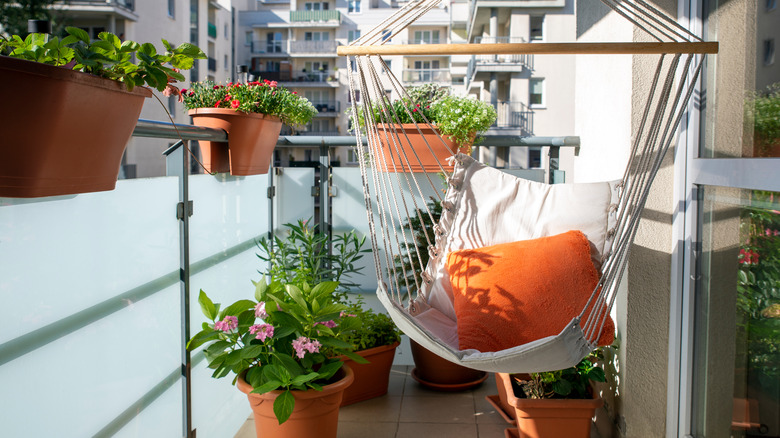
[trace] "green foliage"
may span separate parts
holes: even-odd
[[[193,83],[189,90],[182,90],[183,103],[187,109],[204,108],[220,108],[233,109],[240,112],[265,114],[279,117],[283,123],[294,126],[303,126],[310,122],[317,112],[313,105],[305,98],[292,91],[277,85],[276,81],[252,81],[246,84],[228,82],[226,85],[218,85],[210,81]]]
[[[273,244],[265,237],[258,242],[261,253],[256,256],[268,264],[268,269],[262,273],[273,280],[289,284],[314,283],[322,281],[338,281],[340,286],[334,292],[334,300],[339,304],[348,306],[347,314],[354,315],[354,320],[361,322],[341,338],[356,350],[361,350],[394,343],[400,339],[400,333],[388,315],[376,313],[365,307],[362,297],[351,300],[348,294],[349,289],[356,287],[356,283],[345,281],[359,275],[363,268],[355,265],[370,249],[364,249],[365,237],[359,238],[354,230],[344,234],[332,236],[333,253],[329,254],[327,248],[328,242],[332,238],[326,233],[321,233],[317,226],[311,227],[308,221],[298,220],[296,224],[285,224],[287,235],[283,237],[274,236]]]
[[[739,266],[737,288],[738,329],[740,338],[746,339],[746,352],[749,368],[749,372],[761,382],[776,382],[780,377],[780,213],[776,208],[777,202],[776,193],[763,191],[753,191],[750,196],[751,200],[750,205],[741,210]]]
[[[495,109],[489,104],[472,97],[451,95],[449,89],[435,84],[427,84],[417,87],[410,87],[407,91],[408,96],[391,102],[388,98],[374,104],[370,116],[375,123],[425,123],[426,120],[437,127],[441,134],[449,137],[459,147],[471,145],[476,135],[485,131],[496,122],[497,115]],[[364,123],[365,114],[359,114],[359,123]]]
[[[411,229],[416,248],[425,248],[434,243],[435,236],[433,232],[433,226],[439,221],[442,211],[441,202],[431,197],[427,204],[427,209],[431,212],[429,216],[426,209],[418,208],[402,225],[404,230]],[[421,274],[428,263],[430,253],[426,250],[407,252],[403,246],[400,255],[394,257],[396,280],[402,289],[414,288],[416,284],[421,284]]]
[[[286,421],[294,410],[295,401],[290,391],[312,389],[319,390],[331,380],[343,363],[334,356],[343,354],[355,359],[351,345],[339,339],[359,326],[359,320],[346,314],[347,306],[334,302],[333,292],[339,285],[335,282],[322,282],[313,287],[305,283],[295,285],[276,282],[269,284],[262,280],[255,284],[255,300],[240,300],[219,311],[220,304],[214,304],[204,291],[200,291],[199,302],[202,310],[209,322],[203,324],[203,330],[192,337],[187,346],[190,351],[204,345],[204,353],[215,378],[220,378],[232,373],[238,375],[245,373],[244,379],[254,387],[253,392],[262,394],[276,389],[284,391],[274,402],[274,411],[280,424]]]
[[[0,53],[6,50],[11,50],[8,56],[56,66],[72,66],[73,70],[84,72],[125,83],[130,91],[138,85],[147,85],[160,91],[165,90],[169,83],[186,80],[179,71],[192,68],[195,59],[205,59],[205,54],[197,47],[188,43],[184,43],[175,48],[165,40],[161,40],[167,50],[163,53],[158,53],[154,45],[148,43],[140,44],[133,41],[122,41],[114,34],[107,32],[100,32],[98,40],[92,41],[84,30],[74,27],[65,28],[69,35],[62,39],[41,34],[31,34],[23,39],[15,34],[9,39],[0,39]]]
[[[604,369],[597,363],[604,358],[600,348],[595,350],[588,356],[582,360],[574,367],[562,370],[530,374],[530,380],[524,380],[517,375],[513,377],[525,396],[532,399],[564,398],[573,399],[585,399],[590,398],[589,387],[591,382],[606,382]]]
[[[752,93],[748,96],[745,107],[746,119],[749,123],[752,122],[756,139],[765,147],[770,147],[780,142],[780,83],[776,83],[769,86],[765,91]]]
[[[27,35],[27,21],[30,19],[52,21],[54,10],[49,7],[55,0],[0,0],[0,28],[9,34]]]

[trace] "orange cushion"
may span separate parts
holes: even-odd
[[[460,350],[475,349],[482,352],[499,351],[560,333],[568,323],[582,311],[598,281],[598,274],[590,257],[590,244],[582,232],[574,230],[557,235],[473,249],[453,251],[447,256],[447,268],[453,288]],[[598,345],[610,345],[614,339],[614,322],[608,317],[598,341]]]

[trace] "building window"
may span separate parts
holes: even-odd
[[[355,100],[358,104],[360,101],[360,90],[354,90],[355,96]],[[352,103],[352,94],[353,93],[349,92],[347,94],[347,103]]]
[[[776,9],[777,5],[777,1],[775,0],[766,0],[765,7],[766,11],[771,11]]]
[[[386,66],[382,66],[382,73],[385,74],[391,72],[392,68],[392,61],[390,60],[384,60],[384,62]]]
[[[414,31],[414,37],[413,44],[439,44],[439,33],[438,29],[433,31]]]
[[[768,39],[764,40],[763,49],[763,59],[764,65],[768,66],[774,64],[775,58],[775,46],[774,39]]]
[[[537,148],[529,148],[528,155],[528,169],[540,168],[542,167],[541,156],[541,149]]]
[[[356,40],[360,38],[361,34],[361,30],[349,30],[348,33],[348,42],[351,42]]]
[[[530,18],[529,41],[544,41],[544,15],[539,16],[531,16]]]
[[[386,29],[382,31],[382,42],[389,41],[392,35],[392,31],[388,29]]]
[[[329,39],[329,32],[325,31],[321,32],[305,32],[304,35],[304,40],[307,41],[328,41]]]
[[[227,54],[225,55],[224,56],[224,68],[226,71],[229,67],[229,59]]]
[[[355,59],[350,59],[350,67],[351,71],[356,72],[357,70],[357,64]]]
[[[175,16],[175,1],[177,0],[168,0],[167,5],[168,13],[169,17],[174,18]]]
[[[348,13],[360,13],[361,11],[361,0],[348,0]]]
[[[245,45],[249,46],[252,45],[253,41],[253,32],[251,31],[247,31],[245,34]]]
[[[532,106],[544,106],[544,79],[540,79],[530,79],[529,84],[529,104]]]
[[[227,23],[225,23],[224,28],[224,34],[226,39],[228,39],[230,38],[229,27]]]
[[[326,2],[306,2],[305,5],[305,10],[310,11],[328,10],[330,5]]]
[[[282,53],[282,32],[267,32],[267,38],[266,49],[267,53]]]

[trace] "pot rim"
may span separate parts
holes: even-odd
[[[272,122],[276,121],[281,122],[281,118],[277,116],[259,113],[249,113],[226,108],[209,108],[203,107],[188,110],[188,115],[192,116],[207,115],[229,115],[239,117],[244,117],[260,119],[265,119]]]
[[[343,371],[343,376],[334,382],[326,385],[322,385],[322,390],[318,391],[313,389],[309,389],[304,391],[296,390],[292,390],[291,392],[297,400],[319,398],[324,395],[342,391],[351,385],[354,380],[354,372],[347,364],[343,364],[337,374]],[[254,389],[244,378],[246,370],[237,377],[236,386],[240,391],[245,393],[249,396],[255,396],[268,399],[274,399],[279,395],[285,391],[281,390],[275,390],[262,394],[250,393]]]

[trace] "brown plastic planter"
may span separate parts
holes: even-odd
[[[352,370],[347,366],[343,366],[336,374],[338,380],[323,386],[322,391],[311,389],[304,391],[292,391],[295,401],[295,406],[292,414],[286,422],[280,425],[273,411],[273,404],[276,398],[282,391],[276,390],[263,394],[250,393],[254,388],[244,380],[243,375],[239,377],[236,384],[239,390],[246,393],[253,413],[257,438],[337,438],[339,409],[344,390],[352,384],[354,377]]]
[[[377,125],[379,136],[380,152],[384,159],[377,164],[380,172],[440,172],[442,168],[448,172],[452,172],[454,168],[446,160],[459,151],[465,153],[470,146],[466,145],[458,150],[452,141],[444,136],[440,139],[435,131],[435,127],[430,127],[423,124],[398,124],[394,125],[380,124]],[[403,152],[399,153],[399,147]]]
[[[272,155],[280,134],[282,123],[278,117],[261,114],[238,112],[232,109],[216,108],[198,108],[189,111],[194,125],[225,130],[228,134],[228,143],[218,142],[198,141],[201,147],[202,163],[211,173],[220,173],[229,172],[233,175],[255,175],[268,173]]]
[[[396,349],[400,343],[396,342],[390,345],[382,346],[354,352],[370,362],[366,364],[359,364],[347,358],[341,360],[352,369],[355,377],[353,384],[345,390],[344,396],[342,400],[341,406],[345,406],[359,402],[382,396],[388,392],[389,377]]]
[[[603,399],[599,398],[587,399],[529,399],[516,397],[511,385],[511,379],[507,374],[497,373],[497,377],[504,384],[507,397],[507,403],[514,408],[517,425],[518,436],[522,438],[544,438],[551,437],[588,438],[590,435],[592,419],[595,415],[595,410],[603,405]]]
[[[439,391],[463,391],[478,386],[486,380],[488,376],[486,372],[464,367],[449,361],[433,353],[414,341],[410,339],[411,350],[415,365],[411,373],[412,377],[420,384],[431,389]]]
[[[111,190],[115,187],[123,152],[137,122],[145,98],[152,96],[149,89],[137,86],[131,93],[119,82],[63,68],[8,57],[0,56],[0,165],[0,196],[29,198]]]

